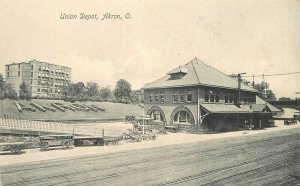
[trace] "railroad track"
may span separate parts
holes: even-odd
[[[16,170],[14,166],[4,166],[6,171],[4,172],[9,173],[10,173],[18,171],[31,171],[35,169],[49,168],[52,167],[69,165],[73,163],[73,162],[77,162],[79,161],[85,163],[94,163],[98,161],[102,161],[103,160],[99,160],[98,155],[90,155],[77,158],[79,157],[70,160],[70,159],[66,158],[59,160],[51,160],[39,162],[35,162],[20,164]],[[275,137],[273,139],[273,137],[268,139],[258,140],[254,140],[246,143],[240,144],[236,144],[236,143],[228,145],[225,147],[221,147],[221,145],[214,146],[214,148],[210,147],[210,143],[201,145],[201,150],[199,147],[198,151],[194,149],[190,150],[184,150],[185,153],[201,153],[201,156],[204,157],[206,153],[217,150],[223,149],[242,147],[246,148],[253,147],[257,147],[262,145],[259,143],[272,142],[274,143],[281,142],[290,136],[288,135],[290,134],[283,136],[279,139]],[[184,146],[186,146],[185,144],[183,145],[172,145],[164,147],[166,151],[172,149],[172,153],[175,154],[179,152],[183,151]],[[120,153],[112,155],[105,155],[104,153],[105,158],[104,159],[108,160],[116,158],[120,158],[120,157],[129,155],[130,156],[136,154],[136,152],[126,152],[126,155],[124,155],[123,156],[124,152],[120,152]],[[192,147],[199,146],[198,142],[194,142],[196,143],[190,143],[188,147]],[[30,167],[26,166],[29,164],[35,167]],[[156,147],[152,149],[158,149],[161,147]],[[165,158],[170,155],[166,155],[166,156],[161,158]],[[156,154],[159,155],[163,155],[163,153],[161,154]],[[300,136],[297,137],[300,139]],[[98,148],[101,150],[101,147]],[[219,154],[222,153],[221,151]]]
[[[47,161],[36,163],[29,163],[18,166],[8,166],[0,167],[2,176],[9,174],[23,174],[23,180],[5,185],[42,185],[74,185],[78,184],[83,185],[139,185],[143,182],[143,185],[198,185],[213,184],[217,185],[247,176],[252,175],[263,170],[268,171],[279,166],[287,164],[299,155],[299,135],[295,132],[286,132],[282,134],[276,133],[276,137],[271,134],[253,137],[221,140],[217,140],[210,142],[206,142],[167,146],[166,147],[131,151],[112,154],[86,156],[75,158],[70,160],[66,159]],[[229,174],[222,177],[215,177],[222,173],[231,171],[241,172]],[[244,167],[248,167],[247,171]],[[274,160],[274,163],[269,161]]]
[[[173,181],[159,184],[156,185],[159,186],[165,186],[176,185],[184,183],[187,183],[194,180],[202,179],[209,176],[209,178],[215,177],[215,174],[220,174],[220,172],[228,171],[239,168],[240,169],[245,169],[245,166],[252,163],[259,162],[260,159],[273,157],[293,152],[298,151],[300,147],[295,147],[292,149],[287,149],[286,151],[282,152],[267,154],[266,155],[255,158],[248,161],[242,162],[238,164],[214,170],[207,172],[201,173],[201,174],[184,177]],[[226,180],[231,179],[236,176],[239,176],[251,173],[252,174],[259,173],[257,172],[267,168],[272,168],[275,166],[281,165],[296,157],[296,155],[293,156],[289,156],[288,158],[281,159],[275,162],[267,164],[263,166],[245,171],[239,172],[236,174],[231,175],[231,174],[220,179],[216,179],[213,181],[207,182],[204,184],[199,184],[199,183],[196,185],[215,185],[220,182]]]

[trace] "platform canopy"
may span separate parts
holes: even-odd
[[[253,113],[249,111],[249,110],[242,107],[240,108],[235,105],[231,104],[200,104],[201,108],[205,110],[206,112],[211,113]]]
[[[241,107],[231,104],[201,104],[201,108],[208,113],[244,113],[263,114],[271,114],[271,110],[269,108],[266,104],[257,104],[245,105],[241,105]]]

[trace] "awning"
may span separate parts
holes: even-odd
[[[271,112],[267,105],[263,104],[242,105],[241,106],[241,107],[231,104],[200,104],[202,109],[208,113],[210,114],[213,113],[230,113],[235,114],[233,113],[238,113],[243,114],[241,113],[256,114],[271,114]]]
[[[240,108],[235,105],[231,104],[201,104],[200,107],[209,113],[253,113],[247,109],[246,109],[242,107]]]

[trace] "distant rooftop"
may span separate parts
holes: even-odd
[[[10,64],[6,64],[6,65],[17,64],[21,64],[25,63],[29,64],[33,62],[34,63],[41,63],[57,66],[61,66],[62,67],[71,69],[71,68],[66,66],[60,65],[55,64],[47,62],[38,61],[35,59],[25,62],[17,62],[19,63],[14,62]]]

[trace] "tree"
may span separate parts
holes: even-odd
[[[7,84],[4,80],[2,75],[0,73],[0,99],[4,99],[6,98],[13,99],[17,99],[17,94],[16,92],[11,85],[12,84]]]
[[[100,96],[99,95],[99,85],[95,82],[88,82],[86,88],[86,90],[87,96],[92,97]]]
[[[20,99],[30,99],[31,97],[31,93],[28,87],[25,83],[26,82],[22,82],[19,87],[20,89],[19,95]]]
[[[1,98],[16,99],[18,99],[16,91],[15,91],[11,85],[12,84],[9,84],[5,83],[2,90],[1,94]]]
[[[130,83],[123,79],[119,79],[117,83],[114,91],[114,94],[118,102],[129,102],[131,101],[130,97],[131,91],[131,87]]]
[[[277,100],[279,101],[292,101],[292,99],[288,97],[282,97]]]
[[[0,93],[3,89],[4,84],[5,86],[5,82],[3,77],[1,73],[0,75]]]
[[[84,93],[86,88],[83,82],[79,82],[75,84],[73,84],[74,86],[74,90],[73,88],[74,94],[75,95],[85,94]]]
[[[276,96],[275,95],[272,91],[272,90],[269,89],[269,84],[265,82],[262,82],[258,84],[254,84],[254,85],[253,89],[254,87],[257,91],[258,89],[258,96],[266,100],[267,101],[274,101],[276,100]]]
[[[144,103],[144,91],[142,90],[134,90],[133,92],[132,90],[131,97],[132,102],[139,103]]]
[[[241,83],[245,84],[246,85],[250,86],[250,85],[257,90],[258,90],[258,96],[266,100],[267,101],[272,101],[276,100],[276,97],[274,93],[269,88],[269,84],[265,82],[262,82],[257,84],[254,82],[251,83],[251,82],[244,79],[241,79]],[[239,77],[235,74],[228,75],[236,80],[238,80],[237,77]]]
[[[100,95],[102,99],[106,101],[110,98],[111,98],[111,92],[112,92],[110,88],[108,87],[103,87],[101,88],[100,89]]]

